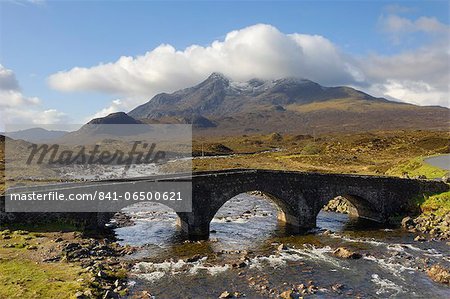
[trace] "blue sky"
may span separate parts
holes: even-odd
[[[295,33],[311,36],[320,35],[333,45],[344,65],[351,64],[364,74],[365,80],[333,80],[328,78],[319,83],[351,85],[379,95],[420,104],[433,104],[446,105],[443,101],[424,98],[423,89],[436,92],[435,98],[448,95],[448,85],[435,85],[426,81],[426,75],[434,70],[423,70],[424,78],[399,74],[390,81],[381,81],[382,74],[376,69],[407,59],[406,54],[420,55],[448,44],[449,1],[331,1],[284,1],[280,2],[234,1],[171,1],[167,2],[147,1],[17,1],[0,2],[0,64],[14,75],[20,89],[21,96],[28,98],[40,98],[33,111],[56,110],[67,116],[54,121],[83,121],[100,111],[126,110],[147,100],[157,92],[168,91],[191,84],[188,72],[172,77],[180,83],[174,84],[156,80],[159,72],[164,73],[164,80],[168,80],[171,66],[158,66],[144,83],[150,86],[148,90],[141,86],[133,90],[109,88],[100,71],[115,73],[115,69],[96,70],[92,68],[102,63],[116,64],[121,56],[139,57],[163,44],[168,44],[181,52],[193,44],[208,48],[214,40],[224,42],[225,35],[234,30],[241,30],[259,24],[267,24],[279,31],[283,36]],[[211,68],[202,66],[202,71],[194,70],[193,78],[203,78]],[[231,71],[227,75],[241,79],[247,76],[244,70],[238,73]],[[265,29],[256,36],[261,39],[274,37]],[[49,85],[49,77],[62,70],[67,73],[56,78]],[[69,72],[75,67],[87,68],[85,73]],[[280,67],[273,75],[291,74]],[[151,69],[155,63],[153,59],[144,66]],[[413,100],[396,96],[401,94],[409,95]],[[120,103],[113,108],[111,102],[119,99]],[[133,71],[140,67],[137,60],[133,65]],[[78,84],[66,84],[67,77]],[[258,50],[269,51],[267,44]],[[298,72],[303,76],[308,76],[308,71]],[[436,53],[436,57],[441,57],[446,53]],[[415,95],[410,92],[422,88]],[[181,68],[190,62],[180,63]],[[409,67],[401,64],[398,69]],[[85,82],[89,77],[94,83]],[[119,65],[118,74],[124,67]],[[24,106],[31,103],[25,99]],[[367,59],[371,62],[362,66]],[[307,68],[300,62],[299,67]]]

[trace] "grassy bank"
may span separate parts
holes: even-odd
[[[60,251],[58,244],[52,241],[63,233],[39,233],[20,230],[15,231],[3,230],[0,235],[0,298],[75,298],[76,292],[88,288],[89,275],[79,266],[72,263],[62,262],[46,262],[43,260],[56,256]],[[64,233],[70,235],[74,233]]]
[[[8,260],[3,259],[0,263],[0,283],[3,287],[0,287],[0,298],[74,298],[77,291],[83,288],[82,283],[77,280],[80,279],[79,273],[80,269],[74,266],[58,264],[40,264],[25,258],[19,258],[14,256]]]
[[[425,157],[419,156],[408,161],[395,166],[387,171],[386,174],[396,176],[401,176],[406,174],[410,177],[414,177],[423,176],[429,179],[442,178],[447,172],[446,170],[436,167],[430,165],[424,162]]]
[[[411,231],[421,233],[422,237],[418,236],[419,240],[425,236],[440,240],[450,240],[450,191],[439,194],[435,194],[430,196],[424,196],[418,200],[418,205],[421,211],[419,216],[414,218],[412,222],[407,220],[402,224]]]
[[[430,196],[425,196],[420,198],[418,202],[421,212],[426,213],[432,213],[436,215],[442,216],[450,213],[450,191],[448,191],[443,193],[437,194]]]

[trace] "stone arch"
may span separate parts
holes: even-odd
[[[326,197],[322,200],[320,202],[322,206],[326,205],[329,201],[335,198],[340,196],[347,200],[350,204],[349,215],[355,217],[367,219],[377,222],[384,222],[384,219],[382,219],[382,213],[381,208],[383,207],[378,207],[369,201],[366,197],[352,193],[346,192],[336,193]],[[316,216],[320,212],[321,208],[315,211]]]
[[[208,183],[202,182],[194,182],[193,187],[193,193],[196,200],[193,203],[192,212],[188,213],[179,213],[183,230],[190,239],[204,239],[208,238],[210,229],[210,223],[220,208],[227,202],[234,197],[240,194],[257,190],[269,196],[271,201],[273,201],[279,211],[278,218],[287,224],[291,231],[303,229],[307,226],[310,226],[312,214],[303,196],[302,192],[285,180],[274,183],[264,177],[261,177],[254,174],[234,174],[232,178],[226,180],[213,176],[207,178]],[[301,218],[300,215],[307,215]]]
[[[360,218],[364,218],[378,222],[383,222],[380,216],[380,211],[371,203],[365,198],[357,195],[349,194],[344,194],[343,197],[355,208],[351,210],[350,215],[356,216]]]
[[[279,195],[270,192],[259,190],[247,190],[249,191],[238,192],[234,192],[226,197],[224,197],[214,205],[210,209],[208,217],[209,221],[211,221],[220,209],[222,207],[229,201],[235,197],[241,194],[252,192],[259,192],[268,200],[272,202],[275,206],[277,210],[277,217],[279,220],[292,225],[297,222],[297,212]]]
[[[129,204],[125,205],[121,208],[119,212],[122,212],[123,210],[124,209],[141,204],[144,204],[160,206],[167,208],[172,213],[177,215],[176,222],[177,226],[181,226],[182,218],[181,220],[180,214],[183,214],[181,213],[176,211],[172,206],[167,204],[166,205],[164,201],[138,201],[134,202],[129,202]],[[97,214],[97,221],[100,226],[103,226],[109,222],[113,218],[116,213],[117,212],[100,212],[95,214]]]

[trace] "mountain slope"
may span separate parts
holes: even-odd
[[[213,73],[206,80],[195,86],[177,91],[171,94],[164,93],[156,95],[149,102],[137,107],[128,113],[131,117],[147,122],[162,122],[193,123],[195,127],[204,131],[212,131],[223,134],[232,134],[250,132],[265,132],[282,131],[313,132],[358,131],[392,129],[445,129],[449,127],[450,110],[442,107],[422,107],[409,104],[394,102],[381,98],[377,98],[349,87],[325,87],[306,79],[288,78],[270,81],[255,79],[245,82],[233,82],[221,74]],[[201,119],[204,125],[196,125],[194,120]]]
[[[24,140],[30,142],[38,143],[47,142],[61,137],[68,133],[67,131],[48,130],[41,128],[32,128],[13,132],[7,132],[3,134],[13,139],[19,139]]]

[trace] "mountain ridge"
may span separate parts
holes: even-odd
[[[284,132],[291,131],[309,133],[313,131],[324,132],[381,130],[394,129],[448,129],[450,125],[450,109],[437,106],[418,106],[407,103],[390,101],[384,98],[374,97],[362,91],[346,86],[326,87],[307,79],[291,77],[272,80],[253,79],[243,82],[234,81],[219,73],[212,73],[207,79],[193,86],[170,93],[159,93],[147,102],[130,111],[127,115],[146,123],[192,123],[197,132],[228,135],[232,134],[280,131]]]
[[[375,98],[363,92],[346,86],[330,87],[325,87],[315,82],[306,79],[291,77],[273,80],[252,79],[244,82],[232,81],[220,73],[213,73],[205,80],[194,86],[179,90],[170,94],[166,93],[157,94],[149,101],[131,110],[128,114],[136,119],[149,118],[158,118],[166,116],[183,116],[196,114],[208,117],[216,117],[229,116],[235,113],[254,109],[253,106],[272,105],[304,104],[312,102],[349,97],[377,101],[389,101],[382,98]]]

